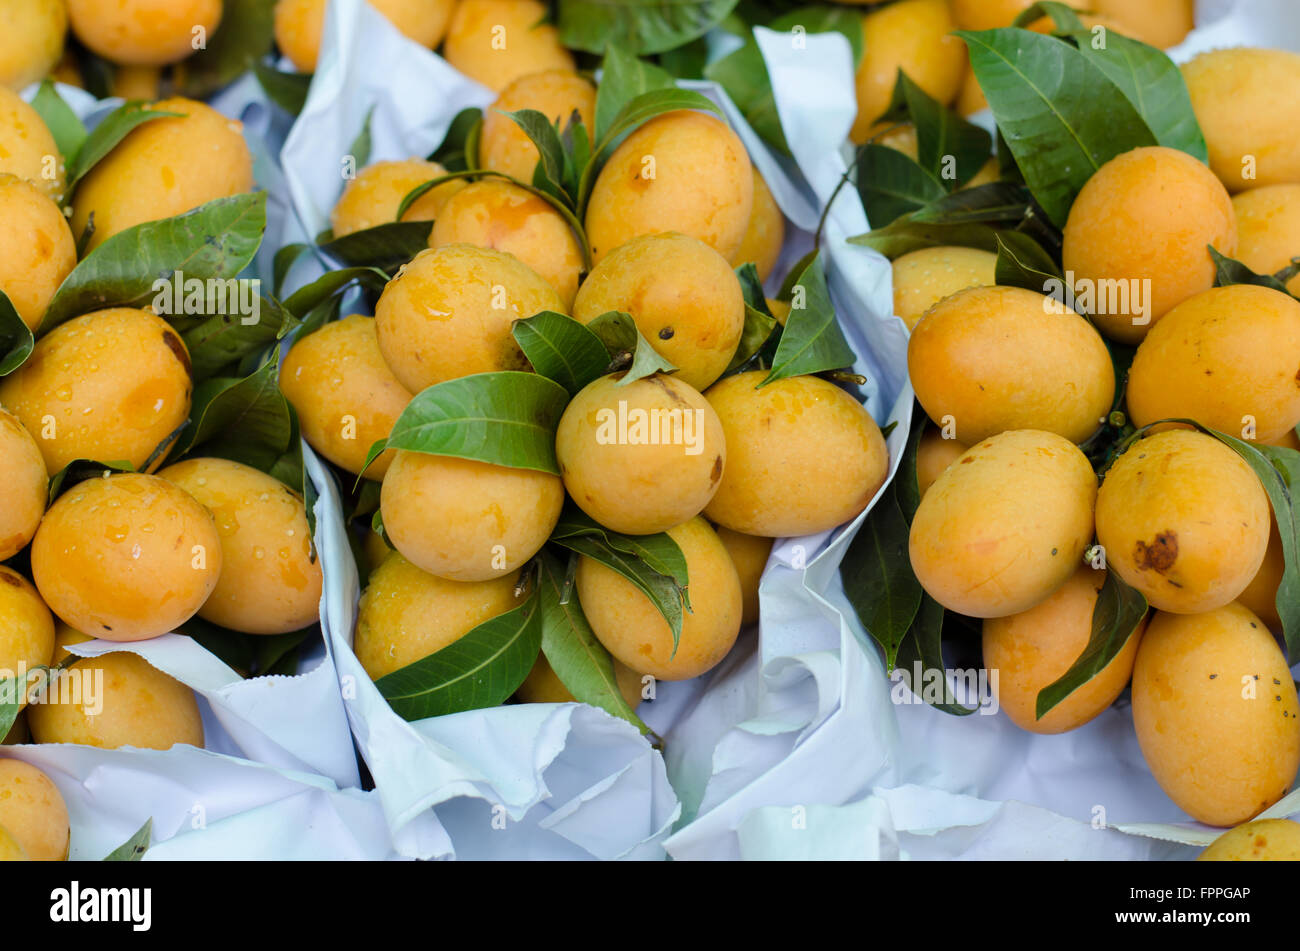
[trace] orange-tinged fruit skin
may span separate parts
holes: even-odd
[[[892,262],[894,312],[912,330],[930,307],[960,290],[977,286],[992,286],[995,281],[996,254],[978,249],[948,246],[917,249],[899,257]]]
[[[1185,301],[1166,314],[1138,346],[1129,374],[1126,395],[1129,418],[1139,427],[1167,418],[1190,418],[1216,431],[1242,436],[1252,422],[1257,440],[1268,443],[1281,438],[1300,422],[1300,301],[1273,289],[1254,285],[1233,285],[1210,289]]]
[[[1222,834],[1198,856],[1197,861],[1300,861],[1300,823],[1287,819],[1266,819],[1243,824]]]
[[[759,584],[775,539],[743,534],[720,526],[714,526],[716,534],[726,548],[736,569],[741,585],[743,599],[742,628],[758,622],[760,613]]]
[[[864,54],[855,76],[858,112],[849,136],[857,145],[867,140],[867,129],[886,111],[900,69],[929,95],[943,104],[951,103],[960,91],[968,61],[965,46],[959,38],[951,34],[956,27],[945,0],[902,0],[898,3],[865,14],[863,18]]]
[[[66,169],[64,161],[52,135],[35,109],[7,87],[0,85],[0,173],[6,173],[34,184],[56,203],[61,202],[66,187]]]
[[[443,649],[479,625],[518,606],[522,600],[516,593],[517,575],[508,575],[485,582],[459,582],[438,578],[409,563],[400,553],[393,552],[374,570],[361,597],[353,651],[371,679],[377,679]]]
[[[927,593],[946,608],[975,618],[997,618],[1024,612],[1049,598],[1074,572],[1092,538],[1096,482],[1091,465],[1077,446],[1055,433],[1017,429],[979,441],[937,478],[922,498],[912,522],[908,549],[914,573]]]
[[[1207,143],[1211,167],[1231,193],[1268,185],[1300,182],[1300,142],[1294,132],[1300,124],[1300,98],[1293,93],[1300,83],[1300,54],[1280,49],[1228,48],[1203,53],[1181,67],[1195,113]]]
[[[1163,430],[1135,443],[1118,458],[1107,472],[1097,499],[1096,524],[1098,541],[1105,549],[1109,567],[1160,611],[1192,614],[1213,610],[1236,599],[1259,570],[1267,547],[1270,519],[1269,501],[1256,475],[1232,449],[1210,436],[1186,429]]]
[[[242,135],[242,124],[194,100],[176,97],[159,101],[150,108],[181,115],[158,119],[139,125],[79,182],[73,202],[72,233],[81,236],[92,213],[96,227],[86,246],[87,254],[109,237],[138,224],[183,214],[211,201],[251,191],[254,186],[251,155]]]
[[[539,157],[537,148],[518,124],[505,113],[528,109],[543,113],[551,123],[559,123],[561,130],[568,128],[576,110],[590,138],[594,131],[595,88],[589,81],[568,69],[552,69],[521,76],[505,87],[492,105],[484,113],[479,149],[480,167],[501,172],[521,181],[531,183]]]
[[[1215,826],[1231,826],[1250,819],[1285,795],[1300,766],[1300,704],[1284,656],[1264,624],[1244,607],[1234,602],[1201,614],[1181,615],[1157,612],[1150,621],[1138,651],[1132,681],[1132,709],[1136,733],[1147,765],[1165,793],[1193,819]]]
[[[33,704],[29,711],[29,721],[34,740],[39,743],[74,743],[106,749],[131,748],[165,750],[181,744],[203,748],[204,732],[196,695],[191,688],[158,669],[139,655],[129,651],[119,651],[75,661],[62,676],[102,679],[100,691],[92,701]]]
[[[1294,258],[1300,258],[1300,184],[1284,184],[1255,188],[1235,195],[1232,200],[1238,228],[1237,259],[1258,274],[1274,274],[1288,267]],[[1285,284],[1291,294],[1300,296],[1300,273]]]
[[[1006,617],[986,619],[983,623],[983,656],[986,669],[997,672],[992,684],[1001,710],[1019,727],[1033,733],[1054,734],[1070,731],[1092,720],[1110,706],[1128,685],[1145,621],[1141,622],[1121,649],[1101,671],[1038,719],[1035,715],[1038,693],[1064,675],[1083,653],[1091,637],[1093,612],[1107,572],[1082,564],[1071,577],[1046,600],[1024,612]]]
[[[327,0],[278,0],[275,6],[273,28],[277,45],[300,72],[315,72],[323,33]],[[456,0],[368,0],[369,4],[382,14],[406,37],[430,49],[437,48],[447,30]]]
[[[702,391],[721,376],[734,356],[744,327],[744,298],[740,283],[730,263],[705,243],[684,234],[670,232],[634,238],[602,259],[581,286],[573,304],[573,317],[584,324],[612,310],[630,314],[644,338],[655,350],[678,368],[675,377]]]
[[[4,507],[0,509],[0,560],[6,560],[21,551],[32,539],[45,509],[47,498],[48,476],[43,458],[35,441],[15,416],[0,408],[0,484],[5,487]]]
[[[1285,570],[1285,557],[1275,516],[1271,523],[1269,538],[1264,558],[1253,578],[1237,598],[1238,602],[1264,621],[1272,630],[1281,631],[1281,622],[1276,601]]]
[[[198,40],[209,41],[221,23],[223,12],[223,0],[66,0],[71,29],[81,43],[107,60],[120,65],[163,65],[176,62],[193,54]]]
[[[191,458],[163,469],[157,474],[192,495],[211,513],[221,540],[221,573],[216,586],[197,614],[202,618],[225,628],[252,634],[276,634],[299,630],[318,621],[323,578],[321,565],[312,541],[303,498],[278,479],[242,463],[216,458]]]
[[[622,384],[622,373],[598,378],[578,393],[566,408],[557,430],[556,453],[565,487],[577,506],[598,522],[613,531],[630,534],[651,534],[667,530],[699,514],[716,492],[729,462],[721,423],[704,396],[683,381],[659,374]],[[658,427],[648,422],[641,433],[633,427],[642,414],[647,421],[660,420]],[[627,420],[627,433],[621,432],[620,418]]]
[[[970,447],[953,439],[944,438],[940,430],[933,428],[927,428],[918,445],[916,457],[916,470],[919,494],[923,497],[939,476],[963,455]]]
[[[1010,26],[1019,14],[1030,7],[1035,0],[949,0],[953,18],[957,28],[967,30],[984,30]],[[1068,6],[1078,9],[1084,9],[1094,5],[1090,0],[1065,0]]]
[[[58,206],[37,185],[13,176],[0,174],[0,220],[6,224],[0,232],[0,291],[4,292],[25,324],[34,331],[38,328],[55,292],[76,264],[76,246],[67,222]]]
[[[536,554],[557,524],[564,500],[563,481],[553,473],[495,465],[474,460],[399,450],[383,481],[380,501],[385,531],[393,546],[415,565],[435,575],[460,582],[483,581],[512,574]]]
[[[50,664],[54,649],[55,637],[54,619],[35,588],[26,578],[6,566],[0,565],[0,676],[8,679],[17,678],[20,664],[30,671]],[[18,700],[20,709],[27,704],[26,690],[10,687],[18,690]]]
[[[757,389],[767,371],[752,371],[725,378],[704,394],[721,421],[727,447],[727,466],[720,485],[704,513],[714,522],[738,532],[775,538],[805,535],[836,528],[859,515],[885,480],[890,461],[884,439],[873,418],[851,395],[825,380],[811,376],[789,377]]]
[[[295,342],[282,361],[280,388],[297,413],[304,438],[316,451],[354,475],[361,475],[370,447],[390,434],[393,425],[413,396],[396,378],[384,360],[379,347],[374,318],[362,315],[352,315],[325,325]],[[365,471],[366,478],[382,480],[395,452],[389,449],[378,456]]]
[[[561,703],[576,702],[576,699],[556,674],[544,654],[539,653],[533,668],[525,680],[516,691],[515,698],[524,703]],[[641,700],[641,675],[614,659],[613,668],[616,682],[620,693],[627,704],[635,710]]]
[[[49,508],[31,546],[33,577],[44,601],[61,619],[84,633],[115,641],[137,641],[173,631],[196,613],[216,586],[222,563],[221,540],[211,515],[197,500],[173,484],[155,476],[128,473],[90,479],[71,487]]]
[[[511,333],[513,322],[544,310],[565,311],[560,295],[546,280],[509,253],[466,245],[450,245],[420,252],[388,283],[376,306],[376,326],[381,353],[398,381],[414,394],[434,384],[476,373],[530,369]]]
[[[432,248],[458,244],[467,244],[509,253],[547,280],[559,295],[565,312],[570,309],[584,265],[582,252],[578,239],[563,216],[551,203],[519,186],[497,179],[488,179],[467,185],[449,198],[436,219],[428,242]]]
[[[67,26],[67,12],[65,0],[0,0],[0,85],[18,91],[48,75],[62,56]]]
[[[1085,7],[1101,15],[1116,20],[1121,32],[1143,42],[1161,49],[1167,49],[1181,43],[1194,26],[1194,0],[1095,0],[1087,0]]]
[[[155,66],[123,66],[115,69],[112,76],[111,95],[125,99],[135,99],[153,101],[160,97],[161,69]]]
[[[631,133],[615,151],[596,179],[586,213],[585,224],[594,264],[598,264],[606,255],[635,237],[669,231],[683,232],[708,244],[729,261],[742,245],[754,202],[752,167],[742,142],[724,121],[705,113],[683,110],[657,116]]]
[[[576,575],[576,587],[581,604],[595,635],[616,659],[638,673],[669,681],[690,679],[709,671],[727,655],[739,633],[743,608],[743,598],[739,578],[727,550],[707,522],[698,517],[668,530],[669,536],[679,545],[686,560],[692,611],[684,611],[681,634],[675,655],[671,627],[653,603],[633,584],[609,568],[585,556],[580,559]]]
[[[364,167],[347,185],[331,213],[330,219],[334,236],[339,237],[395,221],[403,199],[418,186],[448,174],[440,163],[416,158],[402,160],[380,161]],[[402,221],[423,221],[436,219],[449,198],[466,186],[463,180],[450,180],[432,188],[415,200],[401,217]]]
[[[70,827],[66,804],[54,783],[40,770],[22,761],[5,757],[0,759],[0,823],[32,861],[62,861],[67,859],[70,842]]]
[[[556,28],[546,23],[548,12],[546,5],[535,0],[458,0],[448,29],[443,50],[443,57],[459,71],[495,91],[501,91],[522,76],[543,71],[560,69],[572,71],[575,67],[572,55],[561,45]]]
[[[1019,287],[972,287],[951,295],[931,307],[913,329],[908,346],[908,369],[917,397],[930,418],[943,425],[952,417],[957,440],[972,444],[1002,431],[1021,429],[1051,431],[1080,444],[1096,430],[1113,403],[1115,384],[1113,365],[1104,341],[1088,321],[1051,298]]]
[[[753,262],[761,281],[766,281],[774,269],[784,245],[785,233],[785,219],[768,186],[756,168],[753,171],[754,182],[753,199],[753,209],[739,248],[730,260],[733,267]]]
[[[124,460],[140,470],[160,446],[187,420],[191,408],[192,380],[188,353],[181,338],[165,321],[148,311],[113,307],[64,322],[38,341],[30,357],[17,371],[0,381],[0,403],[16,416],[35,439],[50,473],[57,473],[75,459]]]
[[[31,861],[25,850],[7,830],[0,826],[0,861]]]
[[[357,566],[367,578],[387,557],[393,550],[380,534],[371,529],[367,529],[362,542],[362,550],[366,564]]]
[[[987,100],[973,70],[968,64],[955,106],[957,113],[963,117],[967,117],[985,109],[989,108]]]
[[[84,643],[95,639],[74,629],[64,622],[56,618],[54,650],[50,665],[58,664],[70,656],[78,656],[68,650],[69,645]]]

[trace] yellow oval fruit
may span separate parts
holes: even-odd
[[[1121,154],[1103,165],[1086,183],[1071,208],[1064,231],[1063,262],[1067,276],[1074,281],[1078,304],[1109,338],[1136,344],[1163,315],[1182,301],[1213,286],[1216,270],[1207,245],[1230,257],[1236,253],[1237,233],[1231,201],[1223,187],[1206,166],[1182,151],[1164,147],[1143,147]]]
[[[977,443],[937,478],[920,502],[912,523],[908,545],[913,571],[927,593],[946,608],[975,618],[995,618],[1021,613],[1046,600],[1070,578],[1092,539],[1096,478],[1086,457],[1074,444],[1054,433],[1026,430],[1004,432]]]
[[[188,418],[191,407],[192,382],[189,355],[181,338],[166,322],[149,311],[115,308],[89,314],[63,323],[38,341],[30,357],[17,371],[0,381],[0,403],[15,414],[35,439],[50,473],[57,473],[76,458],[127,462],[141,470],[164,442],[170,439]]]
[[[0,824],[17,843],[30,859],[36,861],[62,861],[67,859],[70,841],[70,827],[66,805],[57,787],[42,771],[22,761],[5,757],[0,759]]]
[[[1135,730],[1147,765],[1165,793],[1192,818],[1211,825],[1230,826],[1250,819],[1285,795],[1300,766],[1300,705],[1285,659],[1267,628],[1242,605],[1231,603],[1204,613],[1187,616],[1157,612],[1152,618],[1138,650],[1132,681],[1132,705]]]
[[[65,163],[52,135],[37,112],[10,89],[0,83],[0,173],[6,173],[36,185],[56,204],[62,201],[66,183]]]
[[[589,81],[568,69],[552,69],[520,76],[503,89],[492,106],[485,111],[480,135],[479,160],[482,168],[498,171],[524,182],[531,183],[540,156],[535,145],[518,124],[505,113],[528,109],[543,113],[551,123],[558,123],[562,131],[569,127],[576,111],[590,138],[594,133],[595,88]]]
[[[756,168],[754,170],[753,209],[739,248],[730,260],[733,267],[753,262],[758,273],[760,281],[766,281],[774,269],[784,245],[785,237],[785,219],[768,186]]]
[[[11,681],[0,694],[6,692],[23,707],[28,699],[24,685],[28,680],[24,677],[21,685],[17,680],[20,668],[30,672],[50,664],[54,649],[55,627],[51,614],[33,586],[24,577],[8,567],[0,565],[0,678]]]
[[[1224,833],[1199,855],[1197,861],[1300,861],[1300,823],[1287,819],[1268,819],[1246,823]]]
[[[548,10],[545,4],[531,0],[458,0],[446,37],[442,55],[456,69],[493,90],[500,91],[522,76],[554,69],[574,70],[573,56],[561,45],[556,28],[548,23]]]
[[[974,287],[949,296],[931,307],[913,330],[908,344],[908,369],[917,397],[930,418],[946,426],[951,418],[958,441],[973,443],[1006,430],[1035,429],[1056,433],[1078,444],[1095,431],[1111,407],[1115,388],[1113,365],[1104,341],[1088,321],[1051,298],[1020,287]]]
[[[462,244],[494,249],[511,254],[549,282],[559,295],[566,313],[572,304],[584,266],[583,255],[579,242],[566,220],[550,202],[514,184],[497,179],[487,179],[467,185],[448,199],[436,219],[429,240],[431,248]]]
[[[594,264],[599,264],[604,256],[635,237],[669,231],[681,232],[703,241],[729,261],[735,256],[745,236],[754,202],[752,167],[742,142],[725,122],[705,113],[683,110],[660,115],[639,127],[616,149],[596,179],[586,213],[585,224]]]
[[[1266,443],[1281,438],[1300,421],[1300,300],[1266,287],[1242,284],[1213,288],[1184,301],[1164,316],[1139,345],[1130,370],[1126,393],[1129,416],[1138,427],[1169,418],[1190,418],[1216,431],[1239,435],[1253,426],[1256,439]]]
[[[0,231],[0,291],[4,292],[25,324],[34,331],[38,328],[55,292],[76,264],[76,248],[69,226],[60,209],[38,185],[6,174],[0,174],[0,219],[5,225]]]
[[[202,47],[195,45],[200,39],[206,44],[221,23],[223,11],[222,0],[91,0],[66,0],[71,29],[81,43],[94,52],[113,63],[125,65],[165,65],[184,59]]]
[[[311,73],[316,69],[323,32],[327,0],[278,0],[274,12],[274,34],[277,45],[299,71]],[[380,12],[406,37],[430,49],[436,48],[446,33],[455,0],[368,0],[371,6]]]
[[[737,571],[741,586],[743,600],[742,627],[746,627],[759,621],[760,610],[759,585],[775,539],[742,534],[720,526],[715,526],[715,532],[726,548]]]
[[[952,14],[958,28],[965,30],[985,30],[1010,26],[1018,16],[1032,4],[1035,0],[949,0]],[[1093,5],[1092,0],[1066,0],[1068,5],[1077,9]]]
[[[896,258],[892,264],[894,310],[911,331],[931,306],[959,291],[970,287],[995,285],[996,254],[978,249],[949,246],[940,246],[913,251]]]
[[[5,486],[4,506],[0,510],[0,560],[6,560],[25,548],[34,535],[45,509],[47,499],[48,475],[39,447],[17,418],[0,407],[0,485]]]
[[[742,592],[736,569],[726,549],[704,518],[696,518],[667,530],[670,537],[678,544],[686,561],[692,611],[684,611],[681,634],[675,655],[671,628],[657,608],[638,588],[613,570],[585,556],[580,559],[576,575],[576,586],[580,602],[597,638],[613,656],[634,671],[668,681],[689,679],[709,671],[726,656],[738,636],[743,608]]]
[[[31,546],[33,577],[44,601],[58,616],[79,631],[113,641],[137,641],[170,632],[194,615],[215,588],[222,566],[221,540],[211,515],[197,500],[171,483],[153,476],[129,473],[86,480],[68,489],[48,510]]]
[[[158,475],[189,493],[211,513],[221,542],[221,570],[217,585],[197,613],[204,619],[228,629],[254,634],[278,634],[299,630],[318,621],[323,578],[322,569],[313,544],[303,499],[280,480],[244,464],[218,458],[191,458],[161,470]]]
[[[519,701],[527,703],[568,703],[577,701],[554,671],[544,654],[540,653],[528,676],[517,690],[515,696]],[[642,685],[640,675],[615,659],[613,665],[616,683],[625,702],[635,710],[641,700]]]
[[[358,564],[359,571],[363,578],[367,578],[382,563],[393,550],[380,534],[369,528],[365,533],[362,543],[362,553],[364,557],[365,565]]]
[[[735,354],[744,327],[745,309],[741,285],[729,262],[705,243],[681,233],[663,233],[635,238],[608,254],[584,281],[573,303],[573,317],[585,324],[612,310],[628,313],[651,346],[679,369],[675,376],[697,390],[704,390],[724,373]]]
[[[122,66],[115,69],[112,76],[111,95],[129,100],[133,99],[153,101],[159,98],[161,82],[161,68],[154,66]]]
[[[413,396],[395,377],[380,353],[374,318],[361,315],[349,315],[297,340],[283,359],[280,377],[280,388],[297,413],[304,438],[317,452],[354,475],[361,475],[370,447],[391,433],[392,427]],[[395,454],[390,449],[376,458],[365,472],[367,478],[382,480]]]
[[[457,581],[485,581],[515,572],[539,551],[557,524],[564,500],[563,480],[548,472],[495,465],[474,460],[399,450],[382,483],[381,504],[385,531],[393,546],[415,565],[435,575]]]
[[[1194,0],[1106,0],[1087,0],[1084,6],[1099,14],[1119,21],[1121,32],[1143,42],[1161,49],[1166,49],[1180,44],[1194,26]]]
[[[94,231],[85,247],[88,253],[109,237],[138,224],[183,214],[214,200],[248,192],[253,188],[252,159],[242,134],[242,124],[194,100],[170,97],[151,106],[155,111],[178,112],[179,116],[152,120],[135,128],[79,182],[73,202],[72,233],[79,238],[93,213]]]
[[[952,34],[955,28],[946,0],[902,0],[881,9],[866,13],[863,18],[864,54],[855,76],[858,111],[850,136],[857,145],[867,140],[867,131],[888,107],[899,69],[929,95],[943,104],[951,103],[959,92],[967,65],[966,49],[962,41]]]
[[[728,461],[723,429],[714,410],[698,391],[672,376],[656,375],[622,384],[622,373],[598,378],[579,392],[567,406],[557,429],[556,452],[565,487],[577,506],[602,525],[622,534],[650,534],[664,531],[699,514],[716,492]]]
[[[1238,231],[1237,259],[1258,274],[1273,274],[1288,267],[1294,258],[1300,258],[1300,183],[1259,187],[1237,194],[1232,200]],[[1293,295],[1300,295],[1300,273],[1285,285]]]
[[[353,651],[368,675],[374,680],[443,649],[482,623],[518,607],[522,598],[516,594],[517,575],[507,575],[493,580],[467,583],[442,579],[421,570],[394,551],[374,570],[361,596]]]
[[[383,161],[366,166],[347,185],[331,213],[330,219],[334,237],[341,237],[363,230],[398,221],[397,213],[404,198],[417,187],[447,174],[446,170],[440,163],[411,157],[405,160]],[[399,220],[406,221],[436,220],[449,198],[466,185],[463,180],[450,180],[432,188],[414,201]]]
[[[1273,630],[1281,631],[1281,622],[1276,601],[1285,570],[1285,558],[1276,518],[1272,518],[1271,526],[1265,556],[1253,578],[1237,597],[1237,601],[1261,619]]]
[[[47,76],[58,62],[63,51],[67,24],[67,12],[65,0],[0,0],[0,86],[6,86],[17,91]]]
[[[1270,519],[1269,501],[1257,476],[1232,449],[1210,436],[1183,428],[1156,433],[1131,445],[1107,471],[1097,499],[1096,524],[1098,540],[1105,549],[1108,565],[1160,611],[1192,614],[1214,610],[1237,598],[1258,571],[1267,547]]]
[[[799,536],[829,530],[857,518],[886,479],[890,459],[883,436],[872,417],[851,395],[825,380],[811,376],[788,377],[758,389],[767,371],[753,371],[728,377],[709,389],[706,398],[719,417],[726,441],[727,465],[716,493],[704,512],[713,522],[742,533],[771,537]]]
[[[31,861],[25,850],[7,830],[0,826],[0,861]]]
[[[139,655],[129,651],[118,651],[94,657],[82,658],[60,673],[49,689],[60,691],[61,702],[34,704],[29,708],[29,723],[36,743],[74,743],[106,749],[131,748],[165,750],[184,743],[202,749],[205,735],[194,690],[156,668]],[[74,678],[82,681],[80,696],[70,687]]]
[[[1082,565],[1051,597],[1022,613],[983,621],[983,656],[1000,707],[1018,727],[1034,733],[1053,734],[1070,731],[1094,719],[1114,702],[1128,685],[1145,621],[1141,622],[1115,657],[1101,671],[1038,719],[1036,712],[1038,692],[1060,679],[1082,655],[1091,637],[1093,612],[1107,572]]]
[[[1210,166],[1230,192],[1269,185],[1300,182],[1300,145],[1293,131],[1300,123],[1300,100],[1293,93],[1300,81],[1300,54],[1284,50],[1237,47],[1204,52],[1181,67],[1195,113],[1208,146]]]
[[[55,645],[51,665],[59,664],[69,656],[78,656],[68,650],[69,645],[84,643],[95,639],[72,628],[64,622],[55,618]]]
[[[463,245],[451,245],[419,252],[388,284],[376,304],[376,327],[381,353],[398,381],[414,394],[432,385],[475,373],[530,369],[511,333],[513,322],[546,310],[564,312],[564,305],[555,289],[542,277],[513,256],[500,251]]]
[[[943,472],[967,452],[969,447],[955,439],[944,438],[940,430],[929,427],[922,436],[917,448],[916,461],[916,470],[919,494],[923,496]]]

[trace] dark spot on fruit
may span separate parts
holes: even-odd
[[[716,483],[721,477],[723,470],[723,460],[720,455],[715,458],[715,462],[711,474],[711,483]]]
[[[1274,678],[1272,682],[1276,685],[1280,685],[1281,682],[1278,679]]]
[[[1261,835],[1256,837],[1254,844],[1256,848],[1261,848],[1265,847],[1267,843],[1265,837]]]
[[[1159,573],[1165,573],[1172,567],[1178,557],[1178,543],[1177,534],[1172,531],[1166,531],[1157,534],[1149,544],[1140,540],[1136,543],[1134,555],[1139,570],[1153,570]]]
[[[1054,547],[1051,551],[1051,556],[1056,556],[1058,553],[1058,549]]]
[[[22,583],[18,577],[8,572],[0,572],[0,580],[12,586],[22,588]]]
[[[675,332],[672,327],[663,327],[658,334],[659,338],[663,340],[669,340],[673,338]]]
[[[1209,677],[1210,680],[1216,679],[1218,675],[1216,674],[1210,674]]]
[[[970,464],[974,461],[973,457],[967,456],[961,459],[961,464]]]
[[[1254,622],[1250,622],[1250,626],[1254,629],[1257,629],[1257,624]]]
[[[189,355],[180,337],[172,329],[168,328],[162,331],[163,340],[185,369],[187,376],[192,377],[192,366]]]
[[[1206,376],[1207,375],[1212,375],[1213,371],[1209,369],[1204,370]]]

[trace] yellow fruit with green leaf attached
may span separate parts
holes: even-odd
[[[1238,235],[1237,259],[1256,273],[1271,275],[1291,266],[1294,259],[1300,258],[1300,184],[1283,184],[1250,189],[1234,196],[1232,202],[1237,221]],[[1287,290],[1293,295],[1300,295],[1300,273],[1286,283]]]
[[[551,69],[520,76],[503,89],[495,101],[484,113],[479,144],[480,167],[503,173],[530,185],[540,156],[532,141],[519,125],[505,113],[528,109],[540,112],[563,130],[569,129],[575,112],[585,128],[589,142],[594,140],[595,87],[589,81],[569,69]]]
[[[330,218],[333,234],[336,238],[398,221],[398,212],[405,197],[418,187],[446,175],[446,169],[439,163],[423,159],[412,158],[404,160],[380,161],[362,168],[347,185],[331,212]],[[450,197],[467,185],[462,179],[451,179],[431,188],[414,200],[400,218],[403,222],[435,220]]]
[[[516,691],[517,700],[527,703],[561,703],[576,702],[574,697],[555,672],[544,654],[540,653],[528,676]],[[641,700],[642,685],[641,676],[615,659],[612,665],[618,690],[625,702],[635,710]]]
[[[6,173],[34,184],[56,203],[62,202],[66,184],[66,169],[64,160],[52,135],[37,111],[6,86],[0,83],[0,173]]]

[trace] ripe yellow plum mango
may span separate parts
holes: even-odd
[[[223,12],[223,0],[116,0],[107,3],[102,0],[66,0],[71,29],[81,43],[105,59],[120,65],[162,65],[174,63],[205,47],[221,23]]]
[[[746,627],[759,621],[760,611],[759,585],[775,539],[748,535],[715,525],[715,532],[726,548],[736,568],[741,585],[743,600],[742,627]]]
[[[331,212],[330,221],[335,238],[397,221],[403,198],[417,187],[446,175],[446,170],[440,163],[416,158],[403,160],[381,161],[364,167],[347,185]],[[431,188],[414,201],[401,217],[401,222],[435,220],[450,197],[465,186],[465,181],[453,179]]]
[[[70,825],[66,805],[58,789],[44,772],[20,760],[5,757],[0,759],[0,824],[31,861],[62,861],[67,859],[70,842]]]
[[[766,182],[755,167],[754,171],[753,208],[739,248],[729,261],[734,267],[753,262],[757,271],[760,281],[766,281],[775,267],[784,246],[785,236],[785,219]]]
[[[994,285],[996,257],[994,253],[973,248],[941,246],[914,250],[895,259],[892,264],[894,310],[911,331],[931,306],[959,291],[970,287]]]
[[[35,441],[17,418],[0,408],[0,484],[5,487],[4,506],[0,510],[0,560],[6,560],[21,551],[32,540],[46,507],[48,483],[48,476],[43,458]]]
[[[12,90],[0,83],[0,173],[6,173],[34,184],[56,203],[62,202],[66,184],[66,169],[64,160],[51,133],[38,113]]]
[[[63,53],[67,24],[67,8],[65,0],[0,0],[0,85],[17,91],[49,75]]]
[[[0,220],[5,223],[0,232],[0,292],[4,293],[29,329],[37,330],[56,291],[76,264],[76,248],[69,226],[60,209],[38,185],[7,174],[0,174]]]
[[[493,90],[500,91],[522,76],[549,70],[573,70],[575,65],[571,53],[560,43],[556,28],[548,23],[548,6],[536,0],[458,0],[444,42],[443,56],[456,69]]]
[[[273,28],[277,46],[300,72],[315,72],[323,33],[327,0],[278,0],[275,6]],[[368,0],[371,6],[386,17],[400,32],[415,42],[432,49],[437,47],[447,31],[455,0]]]
[[[0,565],[0,679],[17,678],[21,666],[28,671],[50,664],[55,644],[55,630],[53,618],[34,586],[24,577],[8,567]],[[11,691],[10,696],[18,701],[21,709],[27,702],[26,690],[21,684],[9,684],[5,689]]]
[[[1249,822],[1223,833],[1198,857],[1197,861],[1300,861],[1300,823],[1287,819],[1268,819]]]
[[[1258,274],[1274,274],[1291,265],[1293,259],[1300,258],[1300,184],[1285,184],[1255,188],[1235,195],[1232,200],[1238,228],[1238,242],[1237,259]],[[1300,296],[1300,273],[1285,284],[1290,293]]]
[[[590,139],[594,134],[595,88],[589,81],[569,69],[552,69],[521,76],[505,87],[492,105],[484,113],[479,145],[480,167],[500,172],[530,184],[540,156],[535,145],[518,124],[505,113],[529,109],[543,113],[551,123],[558,123],[562,131],[569,127],[575,112],[581,120]]]

